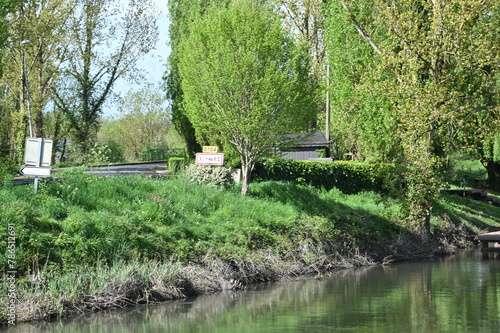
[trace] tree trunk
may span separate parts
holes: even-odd
[[[66,162],[66,151],[67,139],[65,138],[61,140],[63,141],[61,152],[60,159],[59,163],[64,162]]]
[[[487,171],[488,176],[487,183],[489,189],[496,190],[500,190],[500,163],[487,159],[483,159],[482,163],[485,167]]]
[[[241,195],[246,197],[248,190],[251,179],[251,176],[254,164],[253,161],[245,161],[245,159],[242,159],[242,186]]]
[[[431,231],[430,218],[431,220],[431,215],[429,212],[424,218],[424,228],[426,232],[427,235],[429,235]]]

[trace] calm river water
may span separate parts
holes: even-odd
[[[134,308],[83,316],[62,322],[24,325],[18,325],[8,331],[25,333],[38,332],[98,333],[179,332],[255,333],[260,332],[413,332],[500,332],[500,255],[492,255],[486,260],[480,252],[475,251],[424,262],[400,263],[388,266],[339,271],[324,279],[310,279],[252,286],[243,291],[227,292],[144,308]]]

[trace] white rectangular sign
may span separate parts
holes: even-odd
[[[23,166],[20,171],[24,176],[49,177],[51,174],[51,168],[49,167],[39,167],[27,166]]]
[[[195,163],[199,165],[223,165],[224,159],[224,154],[222,153],[197,153],[196,156]]]
[[[50,166],[51,162],[51,158],[53,141],[51,139],[35,138],[27,138],[25,145],[25,157],[24,159],[25,165],[36,166],[40,166],[45,167]]]

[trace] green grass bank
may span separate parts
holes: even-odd
[[[225,190],[194,184],[182,177],[151,179],[135,176],[101,178],[74,170],[58,175],[65,180],[41,184],[38,194],[33,195],[33,186],[15,186],[7,184],[0,187],[0,263],[2,277],[0,307],[0,321],[4,326],[12,318],[19,321],[51,318],[117,307],[151,303],[214,291],[242,288],[252,282],[271,281],[303,275],[322,275],[336,268],[361,266],[449,253],[475,245],[475,235],[490,226],[500,226],[500,208],[458,197],[443,195],[436,201],[432,219],[432,234],[427,237],[415,233],[405,224],[400,202],[374,192],[363,192],[349,196],[336,189],[324,190],[309,186],[269,181],[251,184],[248,197],[241,197],[238,185]],[[16,305],[14,314],[8,309],[14,298]]]

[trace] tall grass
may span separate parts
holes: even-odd
[[[5,222],[16,224],[18,243],[18,270],[26,272],[38,266],[49,264],[71,267],[139,258],[193,260],[209,253],[223,257],[247,254],[256,249],[271,247],[289,246],[290,242],[302,240],[305,235],[319,242],[323,238],[335,240],[343,226],[346,230],[367,229],[366,233],[374,231],[381,237],[388,236],[399,228],[391,221],[397,219],[399,205],[374,193],[369,193],[347,196],[336,190],[322,191],[310,187],[275,182],[253,183],[249,197],[240,197],[238,188],[222,191],[205,186],[194,185],[182,177],[166,180],[149,179],[137,176],[103,178],[98,176],[84,174],[81,169],[60,175],[63,181],[41,184],[38,195],[33,195],[31,186],[12,186],[0,188],[0,217]],[[0,232],[7,233],[4,224]],[[3,257],[0,264],[6,265]]]
[[[7,223],[16,226],[17,270],[22,274],[27,274],[41,267],[73,269],[83,266],[107,265],[113,262],[139,260],[197,260],[209,254],[227,259],[248,255],[257,249],[280,248],[284,251],[291,250],[302,242],[320,243],[325,240],[359,246],[396,237],[404,227],[401,223],[401,206],[397,201],[373,192],[365,192],[354,195],[347,195],[335,189],[327,190],[281,182],[265,182],[252,184],[248,197],[240,197],[238,186],[224,191],[201,185],[194,185],[182,177],[167,179],[150,179],[138,176],[114,177],[105,178],[84,174],[82,170],[74,170],[60,175],[63,181],[41,184],[38,195],[34,195],[30,186],[0,186],[0,249],[7,249]],[[2,252],[0,267],[6,267],[6,255]],[[454,211],[447,214],[459,220],[460,213]],[[450,210],[449,204],[444,209]]]
[[[95,295],[105,293],[111,288],[127,285],[131,283],[138,283],[144,288],[149,288],[158,284],[174,284],[177,277],[181,269],[179,263],[153,261],[149,260],[144,261],[134,260],[126,262],[121,260],[115,262],[111,265],[103,265],[99,264],[89,267],[80,267],[57,272],[41,271],[38,275],[30,276],[30,280],[25,280],[25,285],[31,289],[25,288],[24,291],[29,291],[27,294],[37,293],[42,296],[48,296],[63,295],[69,302],[77,299],[83,295]]]
[[[51,271],[45,270],[17,281],[16,299],[18,320],[23,321],[33,319],[46,318],[73,313],[83,313],[96,310],[150,302],[176,297],[179,291],[175,286],[181,273],[181,265],[177,263],[133,260],[128,262],[120,261],[115,262],[111,265],[97,265],[90,267],[81,267],[59,271]],[[7,286],[0,283],[0,289],[3,295],[8,294]],[[5,313],[1,312],[0,317],[0,324],[5,320]],[[0,299],[2,304],[5,299]]]

